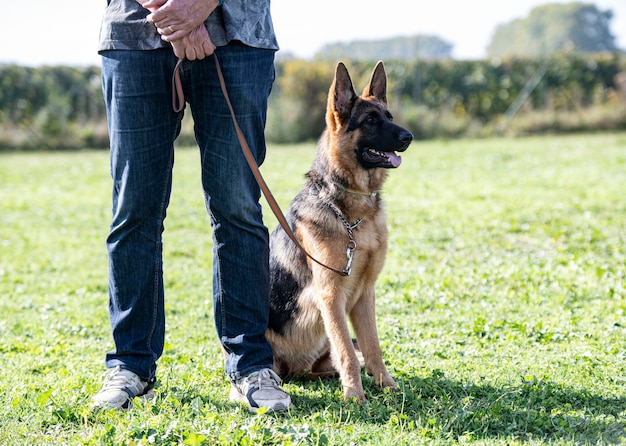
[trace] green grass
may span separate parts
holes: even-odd
[[[401,390],[395,393],[382,392],[365,376],[367,404],[344,403],[338,381],[286,383],[295,405],[289,414],[252,414],[228,402],[228,383],[224,376],[211,313],[211,236],[200,189],[196,150],[177,150],[173,196],[166,224],[164,251],[167,319],[166,349],[159,363],[158,399],[122,413],[90,413],[89,400],[102,383],[104,353],[113,347],[108,326],[105,240],[111,211],[107,152],[0,154],[0,445],[113,444],[256,445],[260,444],[355,445],[476,444],[626,444],[626,260],[626,133],[533,138],[413,143],[399,169],[391,173],[385,188],[391,248],[377,287],[379,331],[386,361]],[[263,173],[284,208],[302,183],[315,151],[313,144],[290,147],[271,147]],[[267,225],[273,228],[276,219],[267,214]]]

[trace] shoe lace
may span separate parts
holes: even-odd
[[[134,387],[141,383],[140,382],[139,378],[131,372],[117,367],[108,372],[104,385],[104,389],[117,389],[121,388]]]
[[[250,375],[249,382],[251,386],[256,382],[258,389],[269,388],[274,388],[282,382],[280,378],[273,370],[269,369],[264,369]]]

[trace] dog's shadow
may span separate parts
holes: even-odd
[[[602,396],[591,389],[582,390],[558,385],[548,380],[536,379],[524,380],[520,378],[520,383],[505,388],[486,383],[468,383],[446,378],[442,372],[435,371],[428,377],[402,377],[398,379],[399,390],[392,392],[384,391],[377,387],[370,377],[363,376],[365,392],[368,400],[364,405],[340,400],[342,394],[341,385],[337,379],[328,379],[311,382],[301,381],[302,393],[295,396],[294,403],[303,410],[335,411],[334,415],[328,414],[331,418],[352,417],[366,422],[386,425],[392,422],[402,426],[405,433],[413,429],[434,438],[445,438],[481,440],[506,439],[516,441],[539,440],[548,442],[562,440],[587,443],[617,444],[623,442],[626,435],[626,396],[612,397]],[[337,403],[328,404],[329,391]]]

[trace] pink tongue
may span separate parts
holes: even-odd
[[[402,160],[401,156],[398,156],[395,152],[391,152],[387,154],[392,166],[395,168],[396,168],[401,165]]]

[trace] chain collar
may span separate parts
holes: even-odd
[[[362,217],[358,219],[351,225],[341,212],[332,202],[328,201],[326,204],[331,209],[347,230],[349,240],[346,246],[346,251],[347,263],[343,271],[346,275],[350,275],[355,251],[357,247],[356,241],[354,238],[353,232],[360,224],[365,219]],[[315,183],[319,193],[323,187],[319,183]]]

